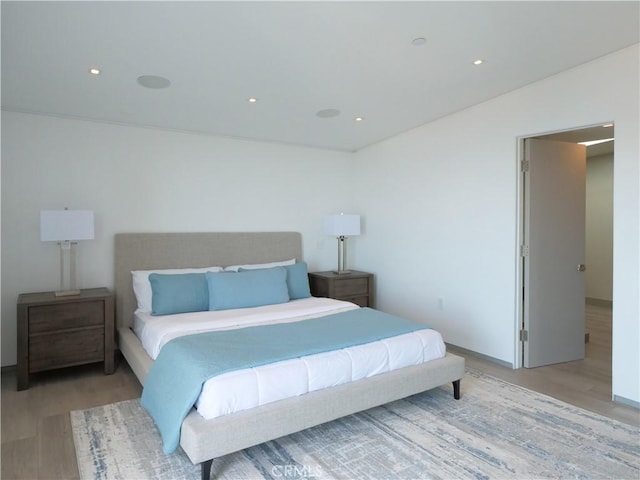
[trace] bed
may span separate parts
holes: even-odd
[[[213,459],[326,422],[452,382],[455,399],[460,398],[460,380],[464,374],[464,359],[447,353],[442,358],[296,396],[279,400],[214,418],[206,419],[193,408],[186,416],[180,430],[180,445],[194,465],[201,463],[202,479],[209,478]],[[115,238],[115,293],[119,349],[143,386],[153,363],[132,328],[137,304],[132,285],[132,271],[221,265],[256,264],[285,259],[302,260],[302,243],[300,234],[295,232],[210,232],[206,233],[137,233],[117,234]]]

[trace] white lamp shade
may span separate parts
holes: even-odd
[[[360,215],[350,214],[335,214],[325,217],[325,234],[337,237],[343,236],[347,237],[360,235]]]
[[[63,241],[90,240],[94,239],[94,212],[89,210],[45,210],[40,212],[40,233],[41,241]]]

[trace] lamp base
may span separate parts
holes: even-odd
[[[350,270],[335,270],[331,272],[338,275],[343,275],[350,274],[353,272]]]
[[[56,297],[77,296],[80,295],[81,291],[79,290],[63,290],[59,291],[56,291],[55,294]]]

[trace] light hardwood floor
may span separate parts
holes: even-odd
[[[125,362],[121,362],[113,375],[104,375],[102,364],[90,365],[31,375],[30,389],[16,392],[16,371],[3,371],[1,402],[2,414],[1,479],[79,479],[68,412],[139,397],[141,393],[140,384]]]
[[[5,370],[2,375],[2,427],[1,476],[2,480],[17,479],[78,479],[78,472],[68,412],[139,397],[142,388],[125,362],[120,362],[115,375],[105,376],[99,364],[33,375],[29,390],[17,392],[15,372]],[[640,426],[640,410],[611,401],[610,373],[611,369],[611,309],[590,305],[587,310],[587,326],[590,336],[585,360],[540,368],[513,370],[464,352],[459,353],[466,358],[468,366],[511,382],[632,425]]]
[[[611,400],[612,396],[611,382],[612,330],[612,315],[610,306],[587,304],[586,313],[586,330],[589,334],[589,341],[585,346],[585,359],[571,362],[529,369],[514,370],[468,354],[457,352],[455,348],[449,348],[454,353],[459,353],[466,357],[466,365],[510,382],[550,396],[580,407],[635,426],[640,426],[640,410]]]

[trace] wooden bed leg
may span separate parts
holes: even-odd
[[[460,389],[461,381],[460,379],[452,382],[453,386],[454,395],[454,399],[458,400],[461,398],[460,393]]]
[[[201,463],[201,480],[210,480],[211,469],[212,465],[213,459],[211,459]]]

